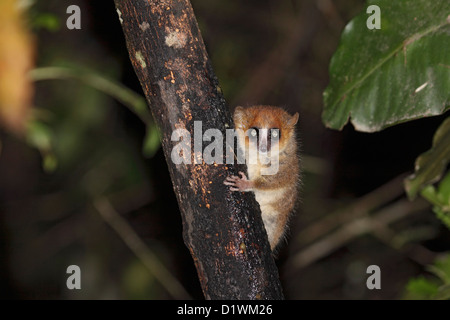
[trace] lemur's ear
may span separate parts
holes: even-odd
[[[237,128],[244,129],[247,125],[247,118],[246,111],[243,107],[239,106],[237,106],[234,111],[233,118],[235,125]]]
[[[290,127],[294,127],[297,123],[299,118],[299,114],[298,112],[296,113],[288,120],[288,124]]]

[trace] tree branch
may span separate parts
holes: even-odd
[[[131,61],[142,87],[153,115],[160,129],[162,144],[183,221],[183,232],[184,240],[194,260],[205,297],[209,299],[283,299],[277,269],[272,256],[258,207],[253,194],[231,193],[223,184],[225,177],[246,169],[241,165],[206,164],[202,156],[202,151],[194,151],[191,156],[183,154],[185,161],[193,164],[175,164],[171,159],[171,153],[175,143],[170,138],[175,129],[186,129],[196,142],[203,143],[202,136],[207,129],[218,129],[224,138],[226,129],[233,127],[231,115],[219,87],[206,51],[190,2],[186,0],[145,1],[129,0],[114,0],[124,32]],[[194,127],[194,121],[201,121],[202,130],[199,142]]]

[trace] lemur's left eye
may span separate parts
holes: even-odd
[[[277,138],[279,135],[279,130],[277,129],[271,129],[271,135],[273,138]]]

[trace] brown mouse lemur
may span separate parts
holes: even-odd
[[[300,168],[298,150],[298,143],[296,139],[295,126],[299,117],[298,112],[292,116],[281,108],[269,106],[255,106],[247,108],[236,107],[233,117],[238,137],[238,146],[244,152],[248,171],[248,179],[243,172],[239,172],[239,176],[228,176],[223,183],[230,186],[230,191],[253,192],[260,207],[264,224],[272,250],[279,245],[284,236],[289,218],[294,209],[297,200],[300,178]]]

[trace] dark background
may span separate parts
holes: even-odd
[[[191,0],[205,43],[225,96],[231,108],[238,105],[273,104],[301,114],[298,129],[303,157],[303,186],[299,208],[291,223],[288,242],[278,254],[277,263],[287,299],[402,299],[408,279],[426,273],[425,266],[450,246],[449,234],[421,199],[410,204],[403,193],[400,176],[413,171],[415,158],[430,147],[433,134],[444,118],[436,117],[407,123],[372,134],[358,133],[348,124],[342,132],[327,130],[321,122],[322,92],[327,87],[329,62],[338,45],[341,31],[349,20],[364,9],[364,1],[260,0],[236,1]],[[4,132],[0,133],[2,148],[0,156],[0,297],[18,299],[167,299],[172,298],[97,212],[93,204],[96,198],[106,196],[142,239],[194,298],[203,298],[192,259],[182,240],[181,220],[162,150],[151,158],[145,158],[141,151],[146,127],[132,112],[111,98],[74,80],[56,80],[36,83],[35,107],[48,112],[58,167],[53,173],[44,172],[40,153],[23,141]],[[112,1],[74,1],[38,0],[30,12],[31,21],[43,14],[51,14],[60,22],[59,30],[33,27],[38,48],[36,66],[66,66],[92,71],[120,82],[141,94],[140,86],[129,61],[121,28]],[[329,221],[336,222],[359,198],[372,193],[376,203],[370,207],[363,201],[356,211],[368,216],[399,203],[397,210],[407,210],[405,216],[384,226],[390,234],[371,232],[344,232],[345,241],[336,246],[325,247],[322,255],[300,267],[295,261],[299,254],[304,254],[310,240],[302,237],[303,231],[314,222]],[[82,30],[69,30],[65,27],[66,9],[71,4],[79,4],[82,14]],[[66,268],[73,264],[80,266],[82,273],[82,290],[66,289]],[[366,268],[373,264],[381,267],[382,290],[368,290]],[[387,200],[372,191],[394,179],[398,194]],[[332,232],[349,226],[351,220],[336,224],[330,232],[323,232],[320,239],[332,239]]]

